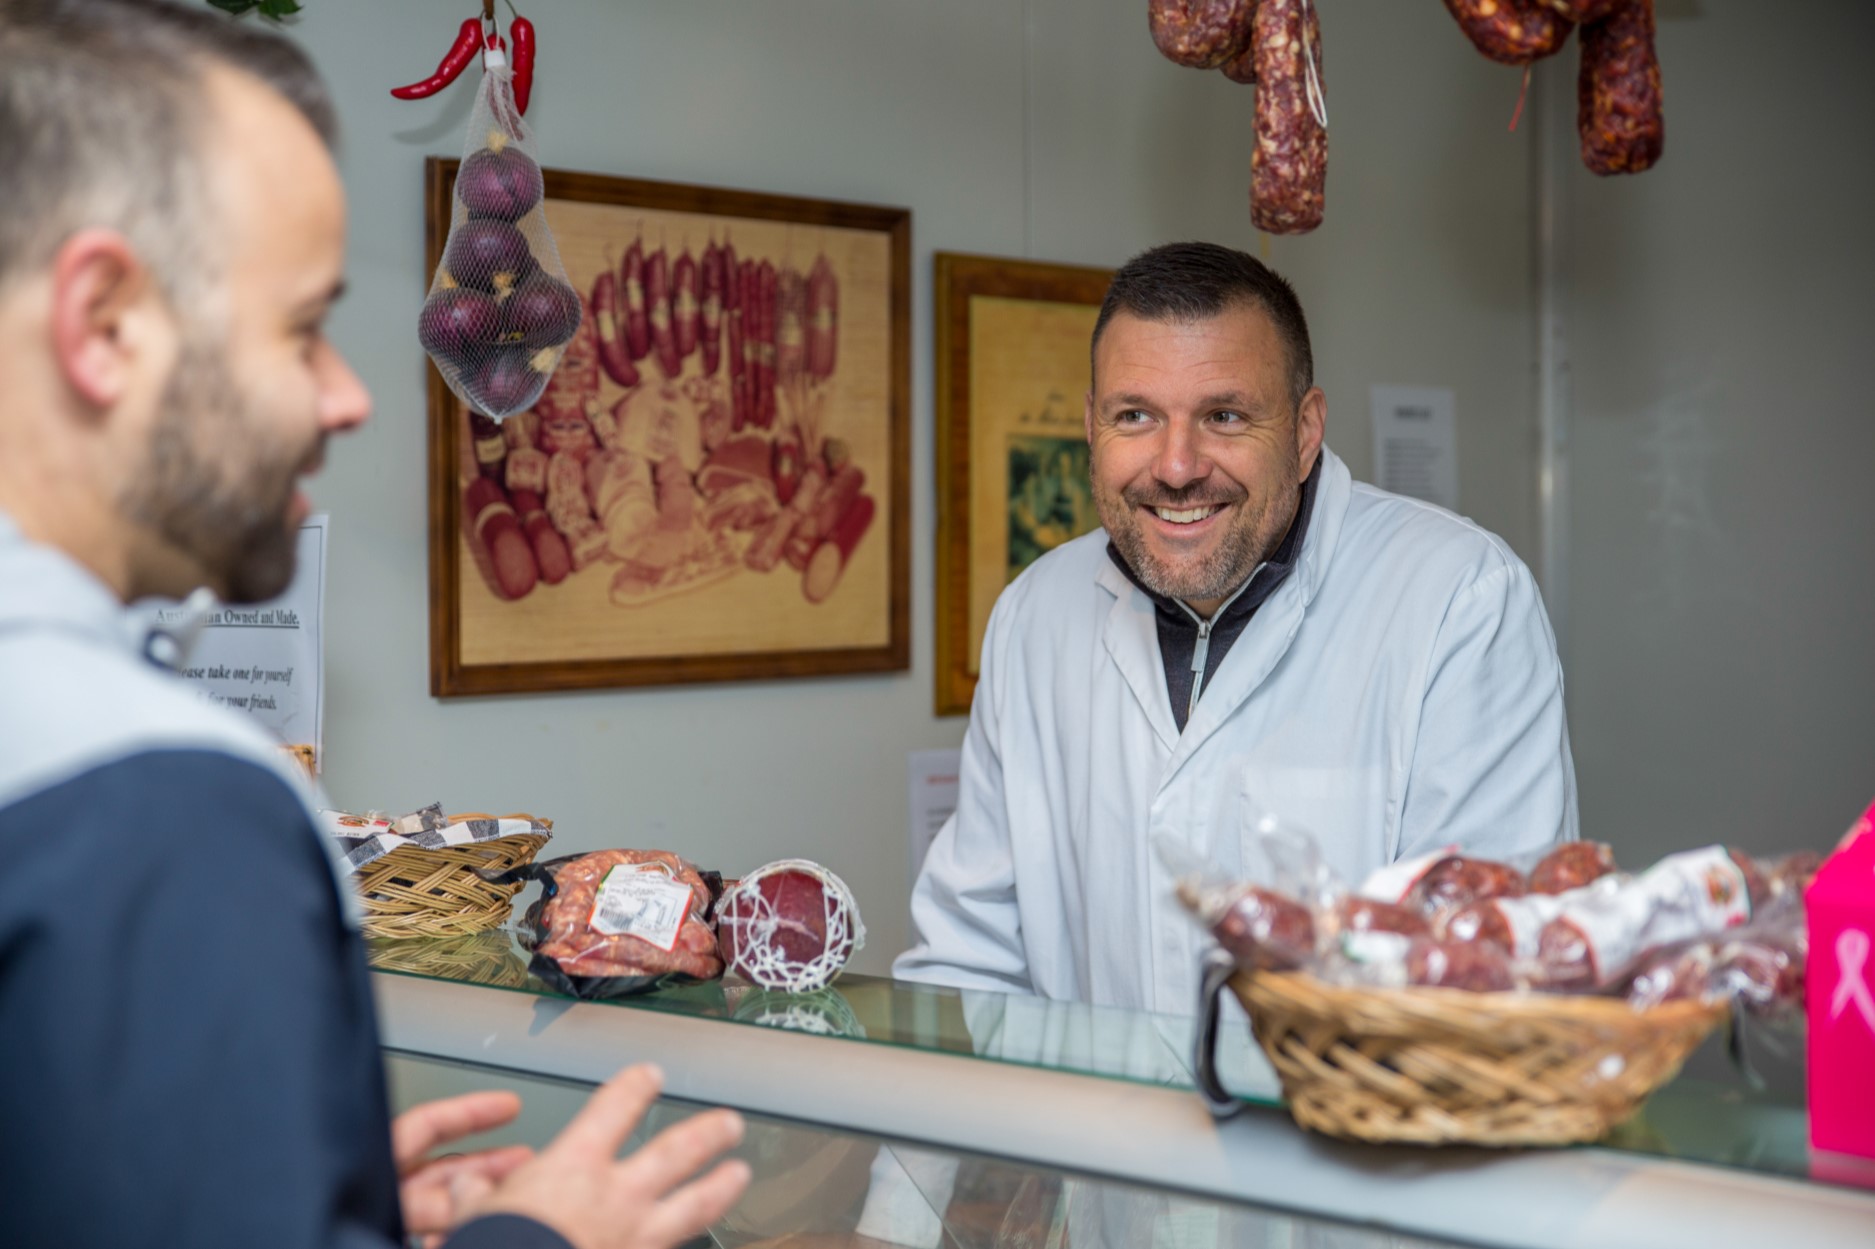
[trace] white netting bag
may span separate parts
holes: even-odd
[[[762,988],[801,993],[816,991],[830,984],[864,942],[864,927],[851,891],[837,875],[810,860],[790,859],[770,863],[745,876],[724,895],[718,907],[719,944],[731,970]]]
[[[751,987],[738,991],[745,996],[736,999],[737,990],[731,989],[732,1019],[757,1025],[818,1035],[866,1038],[866,1030],[841,992],[832,988],[806,993],[795,993]]]
[[[450,228],[442,259],[419,319],[419,338],[451,390],[469,409],[498,421],[534,406],[580,325],[581,298],[568,281],[542,205],[544,188],[531,134],[514,102],[511,71],[500,49],[485,53],[485,68],[455,184]]]

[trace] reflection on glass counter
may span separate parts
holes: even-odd
[[[820,993],[797,995],[761,990],[733,978],[594,1005],[665,1013],[828,1036],[850,1042],[896,1046],[1161,1086],[1190,1088],[1193,1020],[1011,995],[943,989],[848,973]],[[1762,1087],[1754,1088],[1724,1056],[1724,1038],[1714,1038],[1689,1066],[1689,1072],[1660,1090],[1639,1116],[1620,1127],[1597,1147],[1732,1167],[1769,1175],[1875,1188],[1875,1164],[1862,1169],[1811,1156],[1803,1098],[1801,1036],[1768,1034],[1750,1048]],[[370,958],[375,969],[555,997],[551,989],[527,973],[527,956],[508,931],[450,939],[372,942]],[[1218,1051],[1225,1088],[1250,1103],[1275,1107],[1281,1095],[1274,1075],[1240,1015],[1224,1026]]]
[[[748,1130],[735,1155],[751,1164],[753,1184],[738,1205],[696,1245],[732,1249],[884,1249],[1382,1249],[1443,1249],[1445,1243],[1063,1173],[987,1157],[911,1147],[863,1134],[745,1114]],[[512,1129],[491,1136],[486,1143],[544,1145],[580,1107],[589,1087],[464,1065],[393,1056],[387,1061],[395,1107],[492,1086],[512,1088],[523,1097],[524,1116]],[[634,1149],[657,1132],[702,1108],[667,1097],[656,1104],[627,1146]]]
[[[763,990],[732,977],[709,984],[679,986],[598,1004],[708,1018],[1161,1085],[1193,1088],[1190,1063],[1194,1037],[1192,1020],[1024,996],[938,988],[848,973],[827,989],[806,995]],[[558,997],[548,985],[527,973],[528,955],[511,932],[497,931],[467,937],[371,942],[369,955],[374,969]],[[1245,1100],[1272,1106],[1281,1101],[1276,1077],[1243,1026],[1220,1039],[1219,1064],[1226,1088]]]

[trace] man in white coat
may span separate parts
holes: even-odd
[[[1001,595],[990,617],[962,760],[958,808],[932,845],[911,899],[918,943],[894,964],[899,978],[1180,1014],[1193,1010],[1205,935],[1181,909],[1151,841],[1168,832],[1234,874],[1263,871],[1243,817],[1253,806],[1314,834],[1328,864],[1353,883],[1376,867],[1455,843],[1483,857],[1517,856],[1577,835],[1577,808],[1559,659],[1530,571],[1499,537],[1439,508],[1356,483],[1323,441],[1328,401],[1314,382],[1306,318],[1290,285],[1249,255],[1209,244],[1174,244],[1143,253],[1117,272],[1095,325],[1086,419],[1094,494],[1105,527],[1045,554]]]

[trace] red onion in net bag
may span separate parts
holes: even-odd
[[[527,153],[508,141],[505,133],[497,130],[483,148],[468,155],[460,166],[455,193],[473,218],[489,218],[509,222],[519,221],[543,198],[543,178],[539,167]]]
[[[538,267],[526,236],[512,224],[490,220],[469,220],[451,232],[445,252],[444,267],[457,285],[492,293],[504,301]]]
[[[536,349],[562,346],[570,341],[578,329],[582,316],[580,296],[568,284],[543,273],[536,272],[518,285],[500,305],[503,321],[503,338],[522,346]]]
[[[463,287],[450,287],[438,291],[425,304],[419,319],[419,338],[425,350],[435,357],[456,362],[483,352],[500,341],[502,322],[501,306],[492,294]]]
[[[498,52],[488,57],[455,183],[450,227],[440,264],[419,317],[419,338],[447,385],[467,409],[499,421],[536,404],[582,320],[582,303],[570,285],[546,217],[543,180],[530,130],[515,107],[511,71]]]

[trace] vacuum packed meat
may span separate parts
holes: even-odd
[[[563,990],[585,997],[609,997],[649,989],[671,979],[714,980],[724,971],[709,920],[721,879],[713,873],[707,876],[679,856],[664,850],[616,849],[530,865],[516,874],[542,880],[544,893],[527,911],[524,921],[535,957],[529,969]]]

